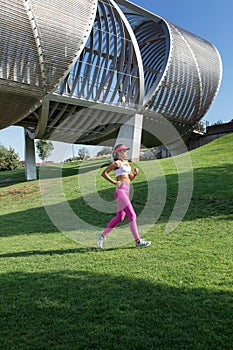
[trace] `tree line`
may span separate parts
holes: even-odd
[[[19,156],[12,147],[8,148],[0,144],[0,171],[13,170],[19,168],[21,165]],[[46,140],[36,140],[36,147],[39,158],[40,158],[44,164],[45,162],[51,154],[54,149],[53,142]],[[90,157],[89,150],[85,147],[81,147],[78,151],[78,153],[76,157],[68,159],[67,161],[88,159]],[[112,153],[112,147],[107,146],[103,146],[101,150],[97,152],[97,157],[108,155]]]

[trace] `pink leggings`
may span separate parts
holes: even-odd
[[[130,189],[130,185],[126,184],[122,184],[118,187],[114,193],[114,199],[116,200],[117,204],[117,211],[116,216],[112,219],[110,221],[107,225],[103,233],[103,236],[105,236],[115,227],[121,222],[122,222],[127,214],[128,217],[131,231],[133,236],[135,240],[139,240],[140,238],[137,227],[136,220],[136,215],[130,200],[129,195]]]

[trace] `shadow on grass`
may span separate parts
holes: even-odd
[[[232,184],[233,170],[233,165],[226,164],[218,167],[202,168],[194,169],[194,189],[193,194],[189,208],[183,220],[187,220],[191,221],[200,218],[214,217],[219,216],[232,219],[233,211],[233,188]],[[35,208],[3,215],[1,216],[0,231],[0,236],[7,236],[32,233],[36,232],[45,233],[58,231],[49,218],[44,207]],[[69,205],[77,216],[91,225],[96,225],[97,229],[103,228],[113,216],[115,213],[105,213],[90,206],[86,203],[94,203],[96,200],[95,194],[90,194],[84,197],[78,197],[72,200],[68,200]],[[167,193],[166,202],[158,221],[167,223],[176,202],[178,187],[178,178],[176,174],[166,175]],[[138,216],[142,212],[147,202],[148,190],[148,182],[133,183],[134,194],[132,202]],[[108,201],[113,201],[113,196],[114,188],[99,191],[99,195],[106,201],[106,208],[108,205]],[[154,206],[159,207],[158,199],[154,198],[149,216],[153,218],[154,210]],[[52,210],[62,215],[62,203],[53,206]],[[153,181],[153,187],[159,187],[159,178]],[[123,225],[128,225],[128,221],[126,218]],[[99,168],[99,164],[93,166]],[[95,206],[98,207],[98,202]],[[74,230],[78,229],[75,226]]]
[[[98,161],[86,162],[82,162],[73,164],[67,163],[69,164],[52,165],[50,164],[46,166],[37,166],[36,170],[37,174],[37,179],[41,178],[40,177],[40,172],[46,173],[47,177],[42,179],[49,179],[53,178],[55,179],[62,174],[62,178],[77,175],[81,170],[81,174],[90,172],[96,169],[100,168],[103,163],[103,160],[99,160]],[[25,168],[8,171],[0,171],[0,187],[9,187],[16,184],[21,183],[25,183],[25,185],[30,183],[25,180],[25,169]],[[47,168],[50,171],[46,171]],[[107,162],[105,165],[107,166]]]
[[[10,253],[6,253],[0,254],[0,258],[11,258],[24,257],[28,257],[32,256],[41,255],[45,256],[47,255],[51,256],[55,255],[59,255],[76,254],[76,253],[81,254],[85,254],[89,252],[96,252],[100,250],[97,248],[91,247],[87,247],[79,248],[81,247],[77,248],[69,249],[47,250],[41,250],[23,251]]]
[[[151,283],[141,279],[132,279],[125,277],[79,271],[75,272],[64,271],[47,273],[14,273],[1,276],[1,316],[0,320],[1,334],[1,346],[3,350],[63,349],[67,350],[88,349],[99,349],[103,350],[116,349],[124,350],[161,349],[178,350],[182,349],[193,350],[199,350],[232,349],[233,338],[232,327],[233,317],[231,306],[233,297],[232,293],[202,289],[189,289],[176,288]]]
[[[133,250],[136,248],[133,246],[118,246],[120,247],[107,248],[101,249],[93,247],[82,247],[70,249],[47,250],[41,250],[23,251],[10,253],[6,253],[0,254],[0,259],[3,258],[8,258],[27,257],[39,255],[47,255],[51,256],[55,255],[59,255],[76,254],[76,253],[80,254],[84,254],[92,252],[102,252],[106,251],[125,250]]]

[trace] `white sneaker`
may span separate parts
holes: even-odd
[[[140,242],[136,242],[136,248],[145,248],[151,245],[151,241],[145,241],[142,239],[140,239]]]
[[[107,238],[103,237],[101,232],[99,233],[97,233],[97,242],[98,248],[103,248],[103,243],[106,239]]]

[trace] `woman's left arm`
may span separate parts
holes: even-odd
[[[129,176],[131,182],[132,181],[133,181],[137,175],[139,171],[138,168],[134,168],[133,174],[132,171]]]

